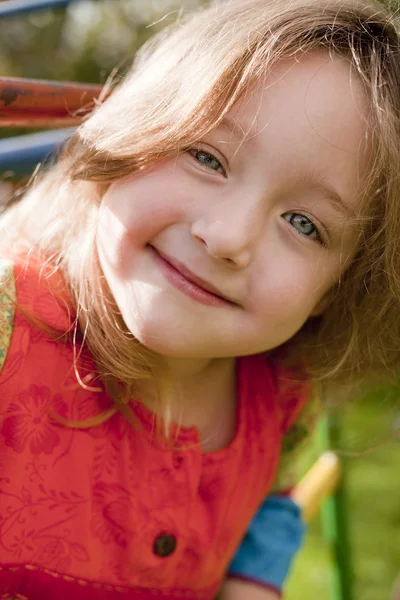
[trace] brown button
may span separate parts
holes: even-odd
[[[177,543],[175,536],[166,533],[162,533],[158,535],[154,541],[153,548],[153,552],[158,556],[162,557],[166,557],[170,555],[175,551]]]

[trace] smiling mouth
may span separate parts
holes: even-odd
[[[191,298],[203,304],[214,305],[225,305],[238,306],[237,304],[224,296],[211,284],[200,278],[194,274],[181,263],[177,260],[168,256],[157,250],[153,246],[149,246],[158,264],[161,268],[168,281]]]

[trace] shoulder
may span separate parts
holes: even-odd
[[[42,259],[32,252],[15,255],[12,259],[13,275],[16,293],[16,309],[28,317],[34,317],[42,324],[59,331],[64,331],[70,326],[75,314],[69,289],[59,268],[46,259]]]
[[[259,406],[269,422],[273,413],[276,417],[279,430],[284,437],[305,412],[313,396],[313,387],[306,370],[302,364],[289,364],[280,352],[258,354],[245,357],[241,361],[243,375],[239,381],[245,381],[246,385],[240,387],[241,391],[251,398],[251,404],[254,410],[255,405]]]
[[[247,364],[247,377],[253,383],[251,391],[254,395],[255,388],[261,395],[264,403],[269,398],[269,414],[273,405],[278,418],[281,431],[284,435],[298,419],[303,410],[312,397],[312,385],[306,370],[301,363],[292,364],[287,361],[281,349],[273,353],[264,353],[248,357]],[[258,383],[256,387],[254,381]]]
[[[72,325],[74,314],[69,296],[63,279],[60,274],[47,264],[44,264],[34,255],[27,252],[8,256],[0,256],[0,373],[4,365],[8,354],[15,329],[34,327],[44,333],[57,332],[65,333]]]
[[[284,349],[280,349],[270,357],[270,362],[274,380],[278,407],[281,423],[282,432],[286,434],[304,411],[313,396],[313,387],[305,365],[300,361],[289,360]]]

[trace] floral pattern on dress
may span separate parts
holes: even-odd
[[[99,482],[94,485],[93,492],[93,499],[91,528],[94,536],[100,538],[103,544],[108,544],[112,541],[122,548],[126,548],[133,534],[129,526],[131,515],[135,514],[138,520],[142,521],[142,519],[147,517],[146,511],[140,511],[140,507],[136,505],[128,491],[120,485]]]
[[[28,445],[30,452],[34,455],[42,453],[51,454],[60,441],[57,423],[51,420],[50,409],[64,404],[60,395],[52,396],[50,389],[44,386],[31,385],[28,389],[21,392],[16,402],[12,402],[9,408],[8,414],[3,423],[3,434],[6,438],[6,444],[21,454]]]
[[[274,366],[260,357],[244,357],[238,364],[238,423],[234,440],[228,447],[214,453],[202,453],[197,432],[191,427],[168,446],[155,435],[154,420],[137,400],[130,403],[138,424],[133,428],[119,411],[105,423],[85,429],[67,427],[54,420],[50,412],[75,421],[91,419],[112,406],[112,399],[97,378],[95,363],[88,350],[79,355],[78,365],[74,365],[74,349],[68,337],[53,336],[34,324],[39,321],[61,332],[68,330],[68,306],[57,303],[48,279],[39,276],[34,265],[20,267],[14,263],[17,298],[11,342],[0,378],[0,413],[5,416],[0,429],[0,595],[28,595],[30,600],[48,598],[84,600],[113,600],[123,593],[128,600],[210,600],[214,597],[232,556],[257,508],[270,489],[276,468],[283,431],[282,423],[292,424],[299,402],[295,395],[285,395],[282,402],[275,390]],[[157,553],[157,541],[165,534],[177,540],[173,552],[167,556]],[[77,380],[75,366],[85,386]]]

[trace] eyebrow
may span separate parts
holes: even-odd
[[[242,142],[246,141],[250,141],[253,136],[249,136],[250,132],[246,132],[242,125],[229,116],[225,115],[217,127],[217,129],[223,129],[227,131],[234,136],[237,140]]]
[[[230,131],[234,131],[236,129],[241,129],[241,128],[235,120],[227,115],[225,115],[219,124],[219,127],[227,129]]]
[[[307,175],[302,179],[302,183],[310,186],[321,193],[330,203],[334,209],[346,216],[355,219],[356,217],[356,211],[347,203],[343,199],[337,190],[332,186],[324,181],[324,179],[314,174]]]
[[[350,205],[345,202],[337,190],[332,186],[324,181],[323,177],[312,173],[302,177],[301,182],[303,184],[314,188],[315,190],[320,192],[330,202],[334,209],[346,216],[355,219],[357,215],[355,210]],[[225,115],[216,129],[224,129],[234,136],[238,141],[250,143],[254,141],[256,143],[256,137],[249,132],[246,133],[242,126],[232,118],[227,115]]]

